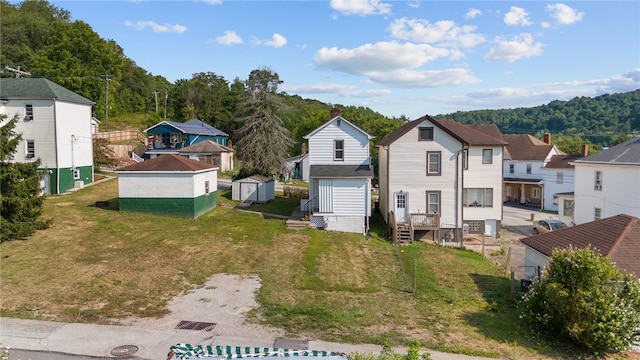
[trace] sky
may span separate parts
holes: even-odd
[[[415,119],[426,114],[435,115],[469,110],[531,107],[581,96],[591,97],[640,89],[640,1],[431,1],[334,0],[326,1],[153,0],[87,1],[66,1],[49,2],[71,13],[72,20],[86,21],[102,38],[113,40],[122,47],[126,56],[153,75],[161,75],[171,82],[192,77],[195,73],[212,72],[228,81],[247,79],[252,70],[268,67],[283,81],[278,90],[331,104],[367,107],[386,116]]]

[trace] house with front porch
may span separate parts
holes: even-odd
[[[40,159],[41,163],[38,170],[43,194],[61,194],[71,189],[80,187],[93,182],[94,168],[93,164],[92,109],[94,102],[62,86],[44,78],[1,78],[0,83],[0,113],[12,118],[17,115],[18,119],[14,130],[22,135],[22,140],[16,151],[12,162],[29,163]]]
[[[575,204],[574,217],[575,224],[581,224],[595,220],[621,214],[626,214],[640,218],[640,136],[614,146],[599,153],[588,156],[573,162],[576,174],[574,197]]]
[[[165,154],[178,154],[180,149],[208,140],[224,146],[229,146],[228,134],[198,119],[192,119],[183,123],[174,121],[169,121],[165,120],[144,130],[149,136],[149,149],[145,152],[145,156],[149,158]]]
[[[308,141],[309,155],[309,198],[304,203],[301,209],[309,214],[310,223],[312,227],[329,230],[367,234],[369,228],[369,220],[371,213],[371,181],[373,177],[373,171],[369,151],[369,142],[373,137],[341,116],[339,110],[334,108],[330,112],[331,119],[304,137]]]
[[[551,143],[551,134],[544,134],[544,141],[527,134],[504,135],[504,139],[508,144],[505,151],[504,168],[504,201],[531,205],[544,210],[558,210],[557,201],[554,196],[558,193],[573,191],[574,182],[573,169],[568,165],[572,159]]]
[[[408,122],[376,144],[379,151],[379,209],[395,242],[413,241],[416,231],[430,233],[432,241],[440,241],[441,235],[453,233],[453,240],[459,240],[465,228],[471,232],[484,233],[496,236],[500,229],[502,218],[502,181],[503,149],[506,144],[502,139],[502,135],[496,125],[464,125],[451,120],[436,120],[426,115],[415,120]]]

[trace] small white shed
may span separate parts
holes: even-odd
[[[249,200],[255,202],[267,202],[275,198],[275,184],[274,180],[268,177],[259,175],[254,175],[246,178],[235,180],[232,183],[232,200],[241,201]]]

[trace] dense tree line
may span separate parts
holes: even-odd
[[[594,144],[611,145],[619,141],[619,136],[640,132],[640,89],[628,93],[606,94],[592,98],[586,97],[577,97],[568,101],[553,101],[548,104],[535,107],[493,110],[463,111],[436,116],[436,118],[449,118],[465,124],[486,124],[493,123],[497,125],[504,134],[526,133],[541,137],[542,133],[549,132],[553,134],[576,137],[580,136]]]

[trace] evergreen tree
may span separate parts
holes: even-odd
[[[33,234],[36,230],[48,228],[52,220],[39,220],[43,210],[43,203],[45,198],[41,193],[39,177],[36,170],[40,164],[40,159],[27,163],[17,163],[11,162],[18,146],[23,138],[14,131],[18,119],[17,115],[7,121],[8,115],[0,114],[0,216],[0,232],[1,236],[0,241],[5,241],[17,239],[23,239]]]

